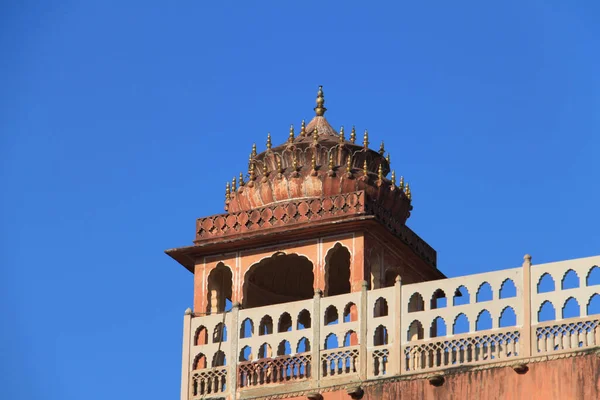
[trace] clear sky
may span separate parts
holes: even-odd
[[[0,71],[1,277],[0,399],[174,399],[180,392],[182,315],[192,302],[192,275],[164,254],[163,249],[192,244],[195,218],[222,212],[225,182],[245,169],[253,141],[262,151],[268,130],[277,144],[286,140],[289,126],[312,117],[317,85],[324,85],[328,119],[334,127],[355,125],[360,133],[367,127],[375,148],[383,138],[392,158],[392,167],[412,184],[414,210],[407,224],[438,251],[438,266],[448,277],[518,266],[526,252],[538,263],[600,254],[600,134],[600,1],[550,1],[324,2],[262,2],[148,1],[103,1],[17,1],[0,7]]]

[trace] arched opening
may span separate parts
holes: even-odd
[[[214,367],[225,366],[226,364],[226,359],[225,354],[222,350],[218,350],[214,355],[212,361],[212,365],[213,369]]]
[[[461,285],[456,290],[454,294],[453,300],[453,304],[454,306],[465,305],[470,303],[470,295],[467,288],[465,286]]]
[[[346,347],[358,345],[358,337],[356,332],[352,330],[350,330],[345,334],[344,339],[344,347]]]
[[[564,275],[561,283],[561,287],[563,290],[568,289],[577,288],[580,286],[579,283],[579,278],[576,272],[571,269],[569,269]]]
[[[306,257],[293,254],[287,255],[279,251],[272,256],[264,259],[250,267],[244,278],[243,293],[243,307],[248,308],[264,306],[310,299],[314,296],[313,282],[314,278],[313,265]]]
[[[416,292],[411,295],[411,296],[409,300],[408,307],[408,313],[413,312],[424,311],[424,302],[423,298],[420,293]]]
[[[453,326],[453,334],[462,334],[469,333],[470,331],[470,325],[468,317],[463,313],[461,313],[455,318]]]
[[[493,323],[492,318],[490,312],[484,309],[479,314],[476,321],[476,331],[479,331],[492,329],[492,325]]]
[[[445,293],[442,289],[438,289],[433,293],[430,304],[431,309],[443,308],[447,306],[447,301]]]
[[[407,334],[407,340],[410,341],[419,340],[423,339],[423,333],[424,333],[422,325],[420,321],[416,320],[414,320],[410,325]]]
[[[265,335],[272,334],[273,332],[273,322],[272,318],[268,315],[265,315],[261,320],[259,326],[259,330],[258,334],[261,335]]]
[[[345,306],[344,311],[343,318],[343,322],[352,322],[357,321],[358,317],[358,311],[357,307],[355,303],[349,303]]]
[[[544,273],[540,278],[537,285],[537,293],[544,293],[551,292],[555,290],[555,284],[554,280],[550,274],[546,273]]]
[[[284,340],[279,343],[277,353],[278,356],[290,355],[291,353],[291,346],[289,342],[290,341]]]
[[[388,305],[386,299],[382,297],[381,297],[376,300],[374,307],[373,314],[374,318],[385,316],[389,315],[388,314]]]
[[[499,318],[499,326],[500,328],[507,327],[516,326],[517,321],[516,320],[516,314],[513,308],[509,306],[506,306],[502,311]]]
[[[600,285],[600,268],[597,266],[593,266],[589,271],[586,277],[586,284],[587,286]]]
[[[438,316],[433,320],[431,325],[430,328],[430,337],[432,338],[437,337],[446,336],[447,332],[447,329],[445,321],[443,318]]]
[[[260,347],[259,349],[258,356],[259,359],[270,358],[272,357],[272,350],[271,346],[267,343],[263,343]]]
[[[231,307],[232,287],[232,272],[230,268],[221,262],[210,272],[208,278],[207,308],[206,312],[211,314],[220,313],[226,311]]]
[[[571,297],[565,301],[565,302],[562,309],[562,318],[571,318],[580,317],[580,306],[578,302],[575,298]]]
[[[278,324],[278,331],[279,333],[283,332],[287,332],[292,330],[292,321],[291,317],[289,313],[285,312],[280,316]]]
[[[311,351],[310,342],[307,338],[303,337],[298,341],[298,344],[296,348],[296,353],[301,353]]]
[[[596,293],[590,297],[590,298],[587,304],[587,315],[591,315],[600,314],[600,295]]]
[[[556,319],[556,312],[554,306],[550,301],[547,300],[543,302],[538,311],[538,321],[541,322],[552,321]]]
[[[206,327],[204,326],[200,326],[196,331],[195,337],[194,341],[195,345],[204,345],[208,343],[208,331]]]
[[[247,338],[251,337],[254,333],[254,326],[253,322],[250,318],[246,318],[242,323],[240,329],[240,338]]]
[[[212,342],[214,343],[225,342],[227,341],[227,329],[224,323],[218,323],[215,327],[214,331],[213,332]]]
[[[330,325],[337,324],[338,322],[338,312],[336,307],[332,305],[331,305],[325,310],[324,319],[324,325]]]
[[[251,361],[252,359],[252,350],[250,346],[247,345],[243,347],[240,352],[239,359],[240,362],[247,361]]]
[[[487,282],[483,282],[479,287],[477,292],[476,295],[476,302],[482,302],[489,301],[493,300],[493,293],[491,285]]]
[[[350,293],[351,289],[350,280],[350,269],[351,255],[348,249],[340,244],[338,242],[333,248],[329,250],[325,259],[325,296],[332,296],[341,294]]]
[[[378,346],[387,345],[388,343],[388,335],[386,327],[382,325],[379,325],[375,330],[373,338],[373,344],[374,346]]]
[[[299,330],[303,329],[307,329],[311,327],[311,316],[309,311],[305,309],[298,314],[297,325],[297,329]]]
[[[499,298],[502,299],[516,297],[517,293],[516,294],[517,290],[514,281],[509,278],[502,282],[499,293]]]
[[[335,333],[331,333],[325,337],[324,349],[327,350],[337,348],[339,347],[337,335],[333,334]]]
[[[206,368],[207,364],[206,356],[202,353],[199,353],[195,358],[193,365],[193,369],[195,370],[204,369]]]

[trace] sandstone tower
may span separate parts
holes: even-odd
[[[383,142],[377,151],[370,148],[368,133],[335,131],[326,120],[323,90],[319,87],[314,118],[297,133],[291,126],[287,142],[273,147],[269,134],[264,153],[253,147],[247,172],[226,186],[225,214],[197,219],[194,245],[166,251],[194,275],[194,305],[184,315],[184,331],[181,399],[228,398],[287,398],[318,399],[379,398],[498,398],[500,378],[505,392],[516,398],[555,389],[565,398],[574,395],[599,396],[598,358],[592,354],[600,342],[599,318],[592,309],[599,309],[600,257],[533,266],[528,255],[520,268],[447,279],[436,267],[436,252],[406,225],[412,209],[411,188],[391,170]],[[532,391],[548,374],[548,367],[569,384]],[[566,302],[576,301],[579,314],[565,317]],[[558,283],[551,291],[540,290],[543,278]],[[587,388],[577,388],[584,381],[579,371],[589,371]],[[542,310],[545,306],[557,307],[553,319],[543,321],[551,312]],[[577,285],[563,285],[570,273],[576,276]],[[487,380],[473,388],[473,373]],[[553,355],[560,364],[548,366]]]

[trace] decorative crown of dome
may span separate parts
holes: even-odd
[[[347,141],[343,126],[339,132],[332,128],[324,116],[326,111],[323,91],[320,85],[317,97],[314,117],[307,125],[302,121],[300,133],[296,136],[294,132],[294,126],[290,127],[288,141],[273,148],[271,141],[271,134],[267,136],[266,150],[258,155],[254,144],[250,155],[248,173],[245,180],[241,173],[237,182],[235,176],[230,186],[227,182],[225,208],[229,213],[249,210],[270,204],[295,199],[317,198],[364,190],[368,198],[380,203],[402,220],[406,221],[412,208],[410,188],[401,177],[398,187],[394,171],[387,180],[390,169],[390,155],[386,156],[383,141],[378,152],[369,148],[368,131],[364,132],[362,144],[356,143],[356,132],[354,126]]]

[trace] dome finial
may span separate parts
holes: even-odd
[[[294,139],[294,126],[292,125],[291,124],[289,134],[288,141],[290,144],[293,143]]]
[[[355,126],[353,126],[352,129],[350,137],[350,141],[353,145],[355,143],[356,137],[356,133]]]
[[[301,125],[300,137],[301,136],[305,136],[306,134],[306,129],[305,129],[306,127],[305,120],[302,120]]]
[[[320,84],[316,101],[317,106],[314,109],[316,113],[316,116],[323,116],[326,110],[327,110],[324,106],[324,101],[325,103],[322,87]]]
[[[266,144],[267,150],[270,150],[272,146],[271,137],[270,131],[267,136],[267,140]]]

